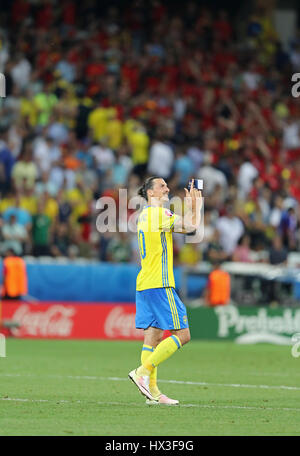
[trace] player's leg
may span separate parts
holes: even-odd
[[[139,389],[141,393],[151,400],[155,400],[150,391],[150,377],[155,368],[171,356],[186,343],[190,340],[190,332],[189,334],[186,312],[186,308],[177,295],[174,289],[162,288],[164,289],[145,290],[143,297],[145,307],[150,314],[154,316],[152,323],[148,326],[160,328],[161,330],[168,329],[175,332],[171,336],[160,342],[139,368],[129,373],[129,377],[136,385]],[[143,327],[141,322],[137,327]],[[179,401],[173,401],[174,405]],[[140,306],[137,305],[137,311]]]
[[[136,328],[141,328],[145,330],[144,343],[141,357],[142,359],[142,364],[150,354],[151,355],[157,345],[161,339],[164,330],[157,328],[155,317],[152,311],[151,302],[151,294],[147,289],[142,291],[137,291],[136,296]],[[150,391],[150,375],[145,376],[136,374],[137,369],[135,369],[128,374],[130,379],[138,388],[141,393],[147,398],[151,400],[155,400]],[[155,371],[152,375],[152,382],[155,377]]]
[[[180,330],[171,330],[172,335],[168,337],[158,344],[154,351],[149,355],[140,368],[138,368],[137,373],[140,375],[150,375],[157,366],[168,359],[170,357],[179,349],[184,345],[189,342],[190,338],[190,332],[188,328]]]
[[[153,352],[157,345],[161,344],[163,337],[163,330],[156,328],[151,327],[144,331],[144,343],[141,356],[141,360],[142,366]],[[146,399],[146,405],[158,405],[162,404],[167,405],[178,405],[179,401],[170,398],[161,392],[158,387],[157,382],[157,366],[152,371],[150,375],[150,380],[149,384],[151,393],[155,400]]]
[[[163,337],[163,330],[158,328],[150,327],[144,330],[144,342],[141,354],[141,364],[143,365],[151,354],[153,353],[157,345],[162,341]],[[161,392],[157,385],[157,367],[155,367],[150,375],[150,380],[149,385],[151,394],[156,398],[160,396]]]
[[[184,345],[190,341],[190,333],[189,328],[178,330],[170,330],[172,336],[166,339],[159,344],[158,345],[154,362],[161,363],[177,351],[173,342],[175,341],[176,347],[178,347],[178,341],[180,341],[180,346]],[[162,404],[174,406],[179,404],[179,401],[172,399],[161,393],[157,396],[154,388],[150,390],[154,398],[154,400],[147,399],[146,402],[149,405],[153,405]],[[142,366],[148,368],[147,361],[151,355],[151,352],[148,352],[148,356],[142,359]],[[150,373],[150,377],[157,372],[157,364]],[[170,343],[173,343],[173,347],[170,347]]]
[[[137,370],[137,374],[144,376],[150,375],[154,368],[166,360],[190,340],[190,333],[187,320],[186,309],[184,305],[173,288],[165,288],[155,292],[156,297],[160,298],[159,304],[155,306],[153,312],[158,322],[158,326],[171,331],[172,335],[158,344],[153,353],[149,355],[144,363]]]
[[[155,347],[162,341],[163,335],[164,330],[154,327],[150,327],[144,330],[144,344],[150,345]]]

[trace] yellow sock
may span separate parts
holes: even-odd
[[[161,342],[150,355],[142,365],[136,372],[140,375],[149,375],[154,369],[156,367],[161,363],[167,359],[180,348],[181,348],[181,344],[180,339],[176,336],[172,335]]]
[[[150,375],[150,391],[153,397],[158,397],[161,393],[157,385],[157,368],[155,367],[152,371]],[[142,351],[141,354],[141,361],[142,365],[146,362],[147,358],[153,353],[154,349],[154,347],[147,345],[143,345]]]

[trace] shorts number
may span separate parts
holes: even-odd
[[[139,230],[138,237],[140,253],[143,260],[144,259],[146,255],[145,238],[144,232],[141,230]],[[141,239],[142,237],[142,241],[141,243]]]

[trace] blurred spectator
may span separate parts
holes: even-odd
[[[185,243],[187,244],[183,244],[179,251],[178,258],[180,262],[180,264],[185,265],[190,265],[188,266],[196,265],[199,260],[199,253],[196,249],[194,245],[189,243]]]
[[[276,195],[275,198],[273,207],[271,210],[270,215],[269,222],[272,227],[277,228],[279,225],[281,220],[281,216],[283,209],[283,205],[284,201],[281,195]]]
[[[212,263],[217,262],[221,262],[227,259],[228,257],[227,253],[224,250],[220,242],[220,235],[219,230],[215,229],[211,237],[204,255],[204,259],[209,262]]]
[[[249,161],[245,161],[241,166],[239,170],[238,176],[237,178],[239,190],[239,197],[242,199],[246,199],[252,187],[253,181],[258,175],[258,172],[254,165],[250,162]]]
[[[300,148],[300,142],[299,121],[298,120],[293,118],[294,117],[289,117],[284,124],[283,129],[283,147],[287,149],[296,149]]]
[[[250,237],[246,234],[245,233],[240,239],[237,246],[234,251],[233,255],[232,260],[238,262],[248,262],[246,263],[252,262],[250,244]]]
[[[12,69],[11,70],[11,74],[14,84],[18,87],[22,89],[26,87],[29,83],[30,80],[31,66],[29,62],[25,56],[21,53],[19,53],[16,57],[13,63]]]
[[[275,265],[286,265],[287,261],[287,253],[288,253],[285,247],[283,247],[282,241],[279,235],[275,236],[273,240],[271,249],[269,251],[269,258],[270,264]]]
[[[59,256],[68,256],[69,246],[70,248],[71,242],[70,231],[68,225],[65,223],[59,223],[55,228],[53,232],[53,240],[51,244],[51,254],[56,257]]]
[[[5,252],[5,257],[3,261],[3,270],[2,275],[3,279],[2,292],[2,299],[19,299],[24,296],[26,296],[28,292],[26,262],[21,258],[20,258],[12,248],[8,248]]]
[[[50,248],[51,223],[50,217],[46,213],[45,201],[39,199],[37,209],[37,213],[33,217],[32,235],[33,241],[33,256],[45,256],[49,255],[50,251],[49,246]]]
[[[10,188],[11,182],[11,174],[14,164],[14,159],[12,154],[8,146],[7,137],[8,130],[3,128],[0,132],[0,190],[2,194],[6,194]]]
[[[2,251],[6,251],[6,250],[10,249],[14,251],[16,255],[22,255],[24,252],[24,244],[28,239],[28,234],[25,226],[17,223],[16,216],[17,215],[11,214],[7,222],[4,222],[2,229],[2,234],[4,240],[2,244]]]
[[[272,191],[271,190],[268,186],[264,186],[261,191],[261,193],[258,197],[258,203],[262,216],[262,220],[265,225],[269,224],[270,217],[271,211]]]
[[[76,179],[76,175],[74,169],[67,169],[66,163],[62,162],[53,166],[50,172],[49,177],[49,182],[52,188],[54,188],[56,193],[63,189],[63,188],[70,189],[74,188]]]
[[[253,249],[260,248],[261,245],[267,245],[267,235],[266,226],[264,222],[264,219],[261,207],[257,199],[249,199],[245,204],[244,208],[246,215],[244,219],[245,224],[251,241],[251,245]]]
[[[226,214],[218,219],[216,225],[217,230],[220,234],[220,243],[224,252],[226,252],[228,259],[231,257],[237,245],[238,241],[244,232],[244,228],[243,224],[239,218],[234,215],[234,208],[232,204],[227,204],[226,209]]]
[[[221,305],[225,305],[229,304],[230,299],[230,295],[231,281],[229,273],[221,268],[221,263],[217,261],[213,262],[213,270],[209,273],[207,285],[204,294],[205,304],[210,307],[213,307]]]
[[[48,124],[50,120],[53,109],[57,102],[57,98],[55,94],[51,92],[50,85],[44,85],[43,91],[37,93],[34,97],[34,103],[38,113],[37,124],[41,126],[44,126]],[[49,130],[49,136],[53,136],[51,135]]]
[[[14,165],[12,171],[12,176],[14,183],[16,189],[20,190],[24,187],[30,189],[34,187],[38,174],[38,170],[36,165],[32,160],[32,144],[29,142],[25,142],[18,161]]]
[[[173,171],[174,155],[172,148],[166,141],[162,132],[159,132],[155,138],[152,145],[150,149],[150,153],[148,167],[148,173],[151,175],[158,175],[165,179],[169,179]]]
[[[106,140],[103,139],[100,143],[91,147],[90,152],[92,156],[93,157],[94,157],[97,169],[100,173],[100,175],[104,173],[113,166],[113,165],[115,161],[115,157],[113,152],[106,144]]]
[[[67,201],[65,194],[63,190],[60,190],[57,195],[56,199],[58,206],[58,222],[65,223],[67,223],[72,212],[72,207],[69,201]]]
[[[290,207],[285,211],[282,212],[278,230],[280,234],[283,244],[288,250],[292,250],[296,248],[296,239],[297,219],[294,207]]]
[[[203,163],[204,154],[199,147],[198,147],[194,145],[187,148],[187,155],[192,161],[194,167],[194,171],[197,172]]]
[[[188,155],[186,155],[183,149],[179,148],[176,152],[175,170],[178,175],[178,186],[182,187],[186,187],[188,184],[189,179],[191,178],[194,171],[194,167],[193,163],[191,159]]]
[[[35,139],[33,147],[33,157],[39,171],[39,177],[44,173],[49,173],[52,167],[59,163],[61,158],[61,151],[59,147],[55,145],[52,138],[48,136],[44,137],[40,136]]]
[[[296,44],[296,45],[292,51],[290,56],[291,62],[295,71],[299,71],[300,69],[300,45],[298,44]]]
[[[243,81],[248,89],[252,90],[256,90],[261,80],[261,75],[257,72],[255,63],[251,62],[248,66],[248,70],[244,72],[242,76],[243,77]]]
[[[124,128],[128,143],[131,149],[132,161],[134,165],[133,172],[141,177],[145,175],[147,169],[147,165],[149,157],[149,148],[150,140],[149,136],[145,127],[141,122],[137,122],[129,119],[125,123]]]
[[[25,227],[28,232],[30,231],[32,223],[32,218],[29,212],[25,209],[21,207],[21,198],[20,194],[16,194],[14,201],[7,209],[3,211],[3,221],[8,222],[12,214],[13,215],[14,215],[17,223]]]
[[[50,195],[47,191],[44,191],[42,195],[39,196],[38,205],[40,202],[40,209],[43,205],[43,210],[45,214],[49,217],[52,223],[56,222],[58,215],[59,209],[58,205],[57,200]],[[38,214],[38,209],[37,212]]]
[[[56,197],[58,190],[54,183],[49,178],[49,173],[47,172],[43,172],[38,182],[36,183],[35,188],[35,194],[39,196],[45,193],[45,192],[54,197]]]
[[[61,78],[66,81],[71,83],[74,81],[76,73],[74,64],[70,63],[68,60],[68,54],[66,51],[65,53],[57,64],[56,66],[56,70],[60,73]]]
[[[107,246],[107,257],[109,261],[114,262],[129,262],[131,257],[131,245],[125,233],[119,232],[115,237],[111,238]]]
[[[204,154],[203,165],[198,172],[197,177],[203,180],[204,184],[204,195],[211,195],[218,184],[221,187],[223,192],[226,193],[227,189],[227,181],[225,176],[223,172],[215,168],[212,164],[213,158],[211,152],[207,152]]]
[[[233,30],[229,20],[227,11],[223,10],[220,10],[214,23],[214,28],[217,32],[218,34],[217,33],[218,38],[222,41],[228,41],[232,38]]]
[[[101,234],[99,239],[98,248],[99,260],[102,261],[108,261],[108,246],[112,237],[113,237],[113,233],[111,233],[107,231]]]
[[[67,126],[62,122],[58,120],[58,115],[54,116],[54,115],[50,117],[50,113],[49,115],[49,119],[50,123],[47,132],[48,137],[53,141],[55,145],[61,146],[68,143],[69,137],[69,130]]]

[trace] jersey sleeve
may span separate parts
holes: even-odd
[[[171,211],[171,210],[163,208],[161,208],[159,219],[159,230],[164,231],[173,231],[174,229],[174,224],[178,216]]]

